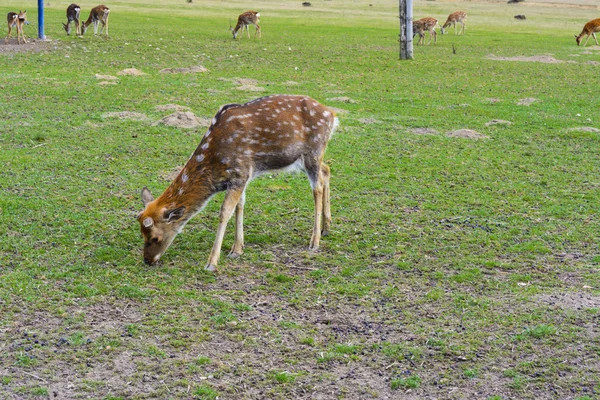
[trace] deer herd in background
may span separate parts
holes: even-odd
[[[429,45],[433,37],[434,44],[438,43],[435,28],[440,27],[440,34],[446,33],[446,28],[454,26],[455,35],[465,34],[465,26],[467,15],[465,11],[457,11],[449,15],[445,23],[441,27],[436,18],[428,17],[413,21],[413,38],[419,34],[417,45],[425,43],[425,32],[429,32]],[[101,34],[104,33],[108,38],[108,21],[110,10],[106,5],[100,5],[92,9],[87,20],[80,25],[80,14],[81,8],[76,4],[70,4],[66,10],[67,22],[63,27],[69,36],[71,32],[71,23],[75,23],[77,36],[83,36],[90,24],[94,23],[94,34],[98,35],[98,23],[102,24]],[[247,11],[239,15],[235,28],[229,27],[235,40],[239,33],[245,29],[250,39],[248,25],[255,25],[255,36],[261,37],[260,18],[260,13],[253,11]],[[7,16],[8,32],[5,43],[9,41],[13,27],[17,27],[17,44],[27,43],[23,31],[23,25],[28,24],[25,11],[9,12]],[[587,22],[581,33],[575,36],[578,47],[586,35],[585,47],[591,35],[598,46],[599,44],[595,34],[600,31],[600,18]],[[461,25],[457,31],[457,24]]]

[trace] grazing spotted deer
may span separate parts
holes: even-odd
[[[248,38],[250,38],[248,25],[254,25],[256,29],[254,37],[255,39],[257,34],[261,37],[261,30],[259,25],[260,19],[260,13],[253,11],[247,11],[239,15],[238,20],[236,25],[233,29],[230,27],[234,39],[236,39],[240,29],[243,33],[244,28],[248,34]]]
[[[82,25],[81,30],[81,36],[85,33],[89,25],[94,24],[94,35],[98,35],[98,22],[102,23],[102,28],[100,33],[104,32],[106,37],[108,37],[108,23],[109,15],[110,11],[108,7],[104,5],[99,5],[92,9],[88,18]]]
[[[413,22],[413,38],[418,34],[420,37],[417,44],[424,43],[425,31],[429,31],[430,37],[428,44],[429,45],[433,36],[435,45],[437,41],[437,35],[435,29],[436,26],[439,26],[438,22],[435,18],[427,17],[414,21]]]
[[[235,238],[230,257],[234,258],[242,255],[244,246],[243,219],[246,188],[250,181],[266,172],[279,170],[302,171],[307,175],[313,192],[315,206],[313,227],[309,250],[314,251],[319,248],[320,236],[328,233],[331,223],[330,200],[330,169],[323,161],[326,146],[338,122],[333,111],[306,96],[286,95],[274,95],[256,99],[245,104],[231,104],[223,106],[216,114],[200,143],[180,173],[159,198],[155,200],[147,188],[143,189],[141,195],[145,209],[137,216],[144,241],[143,257],[146,264],[155,264],[169,247],[175,237],[192,217],[199,213],[216,193],[226,191],[221,208],[215,240],[205,270],[216,271],[227,223],[235,210]]]
[[[455,35],[464,34],[467,15],[464,11],[457,11],[450,14],[445,22],[442,26],[440,30],[441,34],[446,34],[446,28],[452,25],[454,26]],[[458,23],[461,24],[461,29],[457,32],[456,24]]]
[[[21,45],[21,38],[23,41],[23,43],[28,43],[24,35],[23,29],[23,25],[27,24],[26,10],[24,11],[19,11],[19,13],[11,12],[7,13],[8,30],[8,34],[5,40],[5,44],[7,44],[11,36],[12,28],[15,27],[17,28],[17,43]]]
[[[80,22],[80,7],[76,4],[70,4],[66,10],[67,22],[65,25],[63,22],[63,26],[68,35],[70,35],[71,29],[71,22],[75,23],[76,27],[76,34],[77,36],[81,35]]]
[[[576,40],[578,47],[580,44],[584,34],[587,36],[586,40],[584,44],[584,48],[586,46],[590,36],[591,35],[594,39],[597,46],[599,44],[595,33],[600,31],[600,18],[589,21],[590,22],[586,23],[582,31],[579,35],[575,35]]]

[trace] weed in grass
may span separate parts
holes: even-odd
[[[295,374],[293,374],[287,371],[272,371],[269,373],[269,377],[273,380],[280,384],[286,384],[295,382],[296,378]]]
[[[463,372],[466,377],[470,379],[476,378],[478,375],[478,370],[473,368],[468,368],[463,370]]]
[[[48,389],[44,387],[34,387],[30,389],[30,393],[35,396],[48,396]]]
[[[507,387],[518,392],[522,392],[524,390],[525,386],[527,383],[527,379],[521,376],[517,376],[512,379],[512,381],[507,384]]]
[[[7,376],[2,376],[0,379],[0,384],[4,385],[8,385],[11,381],[12,380],[11,377]]]
[[[312,337],[304,337],[299,340],[299,343],[302,344],[307,345],[312,347],[315,346],[315,339]]]
[[[215,400],[219,397],[219,393],[214,389],[211,387],[207,385],[202,385],[194,389],[193,394],[194,398],[198,400]]]
[[[515,336],[515,340],[522,340],[529,337],[536,339],[540,339],[545,337],[554,335],[557,333],[557,329],[551,325],[545,325],[541,324],[543,325],[538,325],[532,328],[526,328],[522,333]]]
[[[16,365],[20,367],[31,367],[37,364],[37,360],[33,355],[25,354],[18,354],[16,358]]]
[[[195,364],[200,366],[209,364],[212,362],[210,358],[205,356],[198,356],[198,357],[194,362]]]
[[[160,349],[155,345],[149,345],[146,351],[149,356],[154,357],[161,359],[162,359],[166,357],[166,352]]]
[[[391,390],[404,389],[415,389],[421,386],[421,378],[416,375],[412,375],[405,378],[397,378],[391,380]]]

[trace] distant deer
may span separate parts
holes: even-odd
[[[439,26],[438,22],[435,18],[427,17],[414,21],[413,22],[413,38],[418,34],[420,37],[417,44],[424,43],[425,31],[429,31],[430,36],[428,44],[429,45],[433,36],[435,45],[437,41],[437,34],[434,27]]]
[[[67,24],[62,24],[68,36],[69,34],[70,36],[71,28],[70,26],[73,21],[76,26],[76,34],[77,36],[81,35],[80,22],[80,7],[76,4],[70,4],[66,11],[67,20]]]
[[[444,24],[441,28],[441,34],[446,34],[446,28],[452,25],[454,26],[455,35],[464,34],[467,15],[464,11],[457,11],[450,14]],[[456,26],[457,23],[461,24],[462,26],[458,33]]]
[[[256,29],[254,37],[255,39],[257,34],[261,37],[261,30],[259,25],[260,19],[260,13],[253,11],[247,11],[238,16],[238,20],[236,25],[233,29],[230,27],[234,39],[236,39],[240,30],[244,31],[244,27],[248,35],[248,38],[250,38],[248,25],[254,25]]]
[[[81,30],[81,36],[85,33],[89,25],[94,24],[94,35],[98,35],[98,23],[102,23],[102,28],[100,33],[104,32],[106,37],[108,37],[108,23],[109,15],[110,11],[108,7],[104,5],[99,5],[92,9],[88,18],[82,25]]]
[[[600,32],[600,18],[589,21],[590,22],[586,23],[582,31],[579,35],[575,35],[576,40],[578,47],[580,44],[584,34],[587,36],[586,40],[584,44],[584,48],[586,46],[590,36],[591,35],[594,39],[597,46],[599,44],[595,34],[596,32]]]
[[[242,255],[244,246],[243,219],[246,187],[251,180],[270,171],[284,170],[304,172],[308,177],[313,193],[315,207],[313,227],[309,250],[314,251],[319,248],[320,236],[328,233],[331,223],[330,200],[330,169],[323,161],[326,146],[338,122],[333,111],[306,96],[286,95],[274,95],[257,99],[244,104],[231,104],[223,106],[216,114],[199,145],[177,177],[159,198],[155,200],[147,188],[143,189],[141,195],[145,209],[137,216],[144,241],[143,257],[146,264],[155,264],[169,247],[175,237],[192,217],[201,211],[216,193],[226,191],[220,211],[216,237],[205,270],[216,271],[227,223],[235,210],[235,238],[230,257],[234,258]]]
[[[11,12],[7,13],[8,30],[8,34],[5,40],[5,44],[7,44],[11,36],[12,28],[15,27],[17,28],[17,43],[21,45],[21,38],[24,43],[28,43],[25,38],[23,30],[23,25],[27,24],[26,10],[24,11],[19,11],[19,13]]]

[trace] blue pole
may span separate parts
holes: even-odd
[[[44,0],[38,0],[38,38],[42,40],[46,39],[44,32]]]

